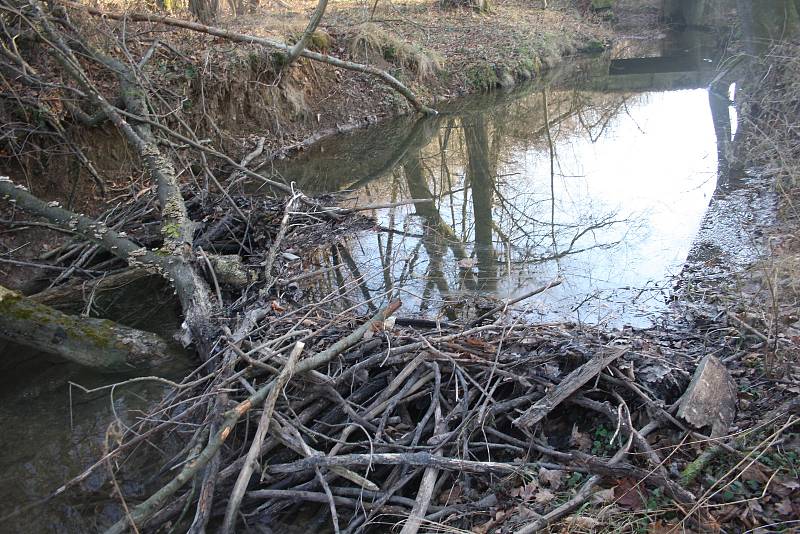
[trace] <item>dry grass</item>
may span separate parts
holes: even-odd
[[[356,60],[369,63],[379,60],[384,60],[403,69],[414,73],[421,80],[428,79],[434,76],[442,67],[443,59],[436,53],[425,50],[418,45],[410,43],[387,31],[374,23],[368,22],[356,26],[349,37],[348,42],[350,53]]]
[[[792,368],[800,364],[800,357],[795,350],[789,350],[776,341],[778,335],[794,336],[800,333],[798,328],[797,306],[800,301],[800,241],[797,237],[800,219],[800,45],[788,43],[776,46],[770,51],[766,59],[767,68],[749,77],[756,82],[742,88],[747,94],[740,116],[740,126],[747,134],[736,158],[743,164],[773,178],[779,197],[780,224],[770,232],[767,251],[758,266],[761,281],[760,291],[755,297],[755,310],[762,316],[767,334],[773,342],[773,349],[765,359],[765,368],[771,374],[783,375],[792,372]]]
[[[596,22],[575,7],[579,2],[564,0],[552,2],[547,10],[543,10],[540,3],[521,0],[502,0],[494,3],[491,13],[481,14],[469,9],[442,9],[436,0],[408,0],[378,3],[373,14],[372,3],[344,0],[331,6],[323,23],[332,34],[340,33],[352,37],[366,33],[360,41],[363,48],[353,47],[354,52],[364,58],[363,44],[371,42],[373,49],[380,50],[380,42],[388,37],[397,40],[394,49],[410,52],[412,58],[421,51],[442,68],[436,80],[429,78],[417,88],[422,92],[431,91],[437,94],[460,93],[483,88],[486,77],[498,83],[505,74],[516,75],[523,69],[531,73],[536,65],[553,65],[562,57],[609,39],[611,35],[600,22]],[[493,72],[494,76],[477,77],[469,73]]]

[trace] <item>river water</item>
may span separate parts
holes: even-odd
[[[361,233],[342,246],[320,253],[319,265],[342,265],[305,289],[326,294],[344,285],[359,284],[359,297],[377,303],[390,294],[402,297],[405,313],[452,320],[527,293],[559,277],[564,283],[515,306],[527,319],[539,321],[570,320],[615,326],[648,326],[665,310],[668,297],[702,222],[717,184],[719,123],[727,120],[727,131],[733,131],[726,103],[717,107],[706,88],[715,72],[716,54],[695,37],[670,42],[666,53],[634,60],[610,61],[607,57],[575,65],[516,91],[468,99],[447,107],[439,117],[408,121],[396,121],[318,143],[300,156],[277,165],[274,173],[308,191],[343,193],[353,207],[415,200],[419,202],[371,210],[382,231]]]
[[[40,500],[98,460],[106,448],[115,446],[118,431],[109,431],[109,424],[130,425],[164,395],[167,386],[149,381],[86,393],[85,388],[90,390],[133,379],[134,375],[104,374],[0,340],[0,428],[0,518]],[[120,507],[110,488],[106,468],[100,468],[78,486],[83,492],[74,492],[0,521],[0,533],[69,533],[96,532],[119,517]],[[95,312],[137,328],[156,332],[168,340],[180,325],[171,291],[158,279],[145,279],[114,293],[98,293],[92,303]],[[161,376],[173,378],[185,376],[191,363],[184,359],[158,371]],[[145,497],[149,489],[140,481],[119,480],[125,494]],[[155,444],[149,444],[139,451],[151,450],[162,452]],[[71,309],[65,311],[78,314],[85,310]]]

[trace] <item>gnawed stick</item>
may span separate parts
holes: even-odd
[[[274,379],[225,414],[220,430],[199,455],[191,462],[187,463],[179,473],[168,483],[146,500],[131,511],[131,516],[136,524],[141,524],[161,509],[174,494],[197,474],[214,456],[229,436],[239,419],[252,408],[264,402],[275,384]],[[352,333],[319,353],[298,363],[295,369],[296,373],[309,371],[327,363],[362,338],[370,328],[381,328],[385,319],[400,307],[400,300],[391,302]],[[121,534],[127,529],[128,521],[123,518],[107,530],[105,534]]]
[[[305,346],[303,342],[297,341],[283,367],[266,399],[257,430],[247,454],[245,461],[229,498],[224,520],[220,530],[221,534],[228,534],[233,530],[238,510],[252,475],[261,446],[267,434],[277,400],[280,393],[293,374],[297,360]]]
[[[277,421],[272,426],[271,433],[283,444],[297,453],[304,457],[319,456],[325,454],[309,446],[302,438],[297,430],[286,421]],[[366,478],[350,470],[340,466],[335,466],[330,468],[330,472],[354,483],[361,488],[365,488],[371,491],[381,491],[378,486]]]
[[[433,495],[439,471],[436,467],[431,466],[426,468],[422,477],[414,506],[402,529],[401,534],[416,534],[420,527],[425,517]],[[435,363],[430,364],[434,369],[436,381],[434,389],[432,393],[432,401],[435,405],[434,411],[435,423],[435,434],[439,435],[446,431],[443,421],[441,406],[439,399],[441,383],[441,376],[438,365]]]
[[[285,207],[284,214],[281,221],[278,232],[270,247],[266,258],[264,262],[264,271],[266,282],[264,291],[268,291],[274,283],[274,278],[272,275],[272,270],[279,247],[286,233],[287,226],[294,203],[301,196],[295,193],[287,202]]]
[[[621,347],[610,353],[599,353],[586,363],[569,374],[556,387],[512,422],[517,426],[528,428],[539,422],[555,408],[598,374],[611,363],[620,357],[628,351],[628,347]]]
[[[476,461],[442,457],[426,452],[417,452],[413,453],[389,453],[355,454],[332,456],[315,456],[289,463],[268,465],[265,470],[268,474],[287,473],[294,473],[305,470],[312,470],[316,467],[346,466],[351,467],[365,467],[373,465],[408,465],[422,467],[435,467],[442,470],[475,473],[491,473],[504,474],[523,473],[528,470],[539,467],[534,463],[509,463],[486,461]]]

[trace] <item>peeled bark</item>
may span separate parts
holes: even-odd
[[[105,371],[118,372],[157,366],[168,361],[173,354],[169,345],[156,334],[127,327],[108,320],[69,315],[34,301],[0,285],[0,338],[45,352],[85,366]]]

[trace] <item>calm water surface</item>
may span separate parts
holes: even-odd
[[[326,293],[348,284],[360,284],[359,297],[379,301],[390,291],[403,298],[405,313],[455,319],[471,306],[470,301],[515,298],[560,276],[564,283],[515,307],[537,321],[568,319],[602,324],[646,326],[663,310],[675,276],[680,272],[717,185],[718,120],[730,121],[726,107],[714,109],[706,86],[708,70],[690,73],[644,74],[619,82],[612,76],[592,76],[578,83],[557,79],[505,95],[493,95],[459,103],[437,118],[380,125],[363,132],[326,141],[276,168],[276,172],[310,190],[348,193],[353,206],[385,204],[412,199],[425,201],[371,211],[384,231],[365,233],[319,256],[322,265],[342,264],[338,271],[316,282],[316,289]],[[639,90],[648,83],[659,90]],[[637,88],[626,91],[619,83]],[[599,92],[595,86],[614,88]]]

